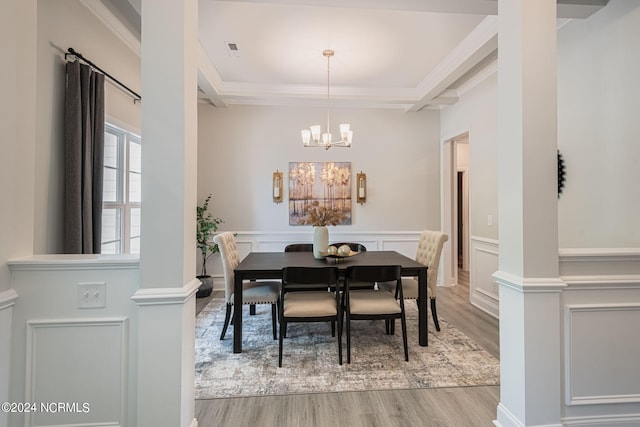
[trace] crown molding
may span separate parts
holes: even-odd
[[[100,0],[80,0],[83,5],[90,11],[130,49],[139,57],[141,56],[141,42]]]

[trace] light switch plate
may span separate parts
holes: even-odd
[[[78,284],[78,308],[104,308],[106,305],[106,282],[85,282]]]

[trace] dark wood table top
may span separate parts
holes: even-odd
[[[295,266],[306,267],[337,266],[342,273],[350,266],[383,265],[401,265],[404,274],[417,274],[418,270],[427,268],[426,266],[410,258],[395,251],[364,251],[350,257],[338,259],[315,259],[312,252],[252,252],[244,258],[236,268],[234,272],[241,273],[246,279],[252,274],[258,274],[263,278],[279,278],[282,268]],[[269,273],[278,273],[273,275]]]

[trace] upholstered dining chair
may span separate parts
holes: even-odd
[[[282,271],[282,282],[278,307],[280,327],[279,336],[279,349],[278,366],[282,367],[283,349],[283,341],[286,335],[287,324],[293,322],[329,322],[338,324],[338,348],[339,364],[342,365],[342,342],[341,338],[342,326],[342,315],[340,303],[339,289],[335,292],[328,292],[327,288],[337,288],[339,272],[337,267],[285,267]],[[289,291],[290,288],[297,289],[301,284],[306,285],[305,291]]]
[[[436,306],[437,281],[440,259],[444,243],[448,240],[448,236],[440,231],[423,230],[420,236],[415,260],[427,266],[427,294],[430,301],[430,306],[433,320],[437,331],[440,331],[440,326],[438,320]],[[402,278],[403,292],[405,299],[418,299],[418,280],[415,278]],[[379,288],[395,294],[395,283],[378,283]]]
[[[224,326],[221,333],[220,340],[224,339],[231,317],[232,309],[243,309],[233,307],[234,303],[234,271],[240,262],[235,237],[233,233],[229,232],[225,232],[214,236],[214,242],[219,246],[224,274],[226,310]],[[260,304],[271,304],[272,314],[272,318],[273,340],[277,339],[276,321],[277,313],[276,307],[279,295],[280,282],[268,281],[252,281],[243,283],[243,304],[251,305]]]
[[[385,265],[381,266],[352,266],[347,268],[345,284],[342,303],[346,319],[344,329],[346,329],[347,363],[351,363],[351,320],[385,320],[387,335],[392,329],[392,324],[397,318],[401,319],[405,360],[408,361],[408,348],[406,328],[406,321],[401,276],[401,265]],[[388,282],[394,280],[399,295],[397,299],[393,293],[382,290],[359,289],[355,290],[350,289],[350,283],[355,282]]]

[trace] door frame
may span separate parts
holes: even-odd
[[[443,286],[455,286],[458,282],[458,232],[457,228],[458,204],[457,174],[459,169],[457,163],[457,145],[458,141],[468,142],[469,132],[464,131],[451,138],[443,140],[441,154],[442,187],[441,192],[441,225],[443,232],[450,237],[443,247]],[[466,254],[463,252],[463,258],[467,265],[467,271],[469,266],[469,225],[468,202],[467,203],[466,222],[467,226],[463,231],[463,238],[467,244],[462,246],[464,251],[466,245]],[[462,196],[468,200],[468,182],[466,183],[467,194]],[[468,178],[468,171],[464,175]]]

